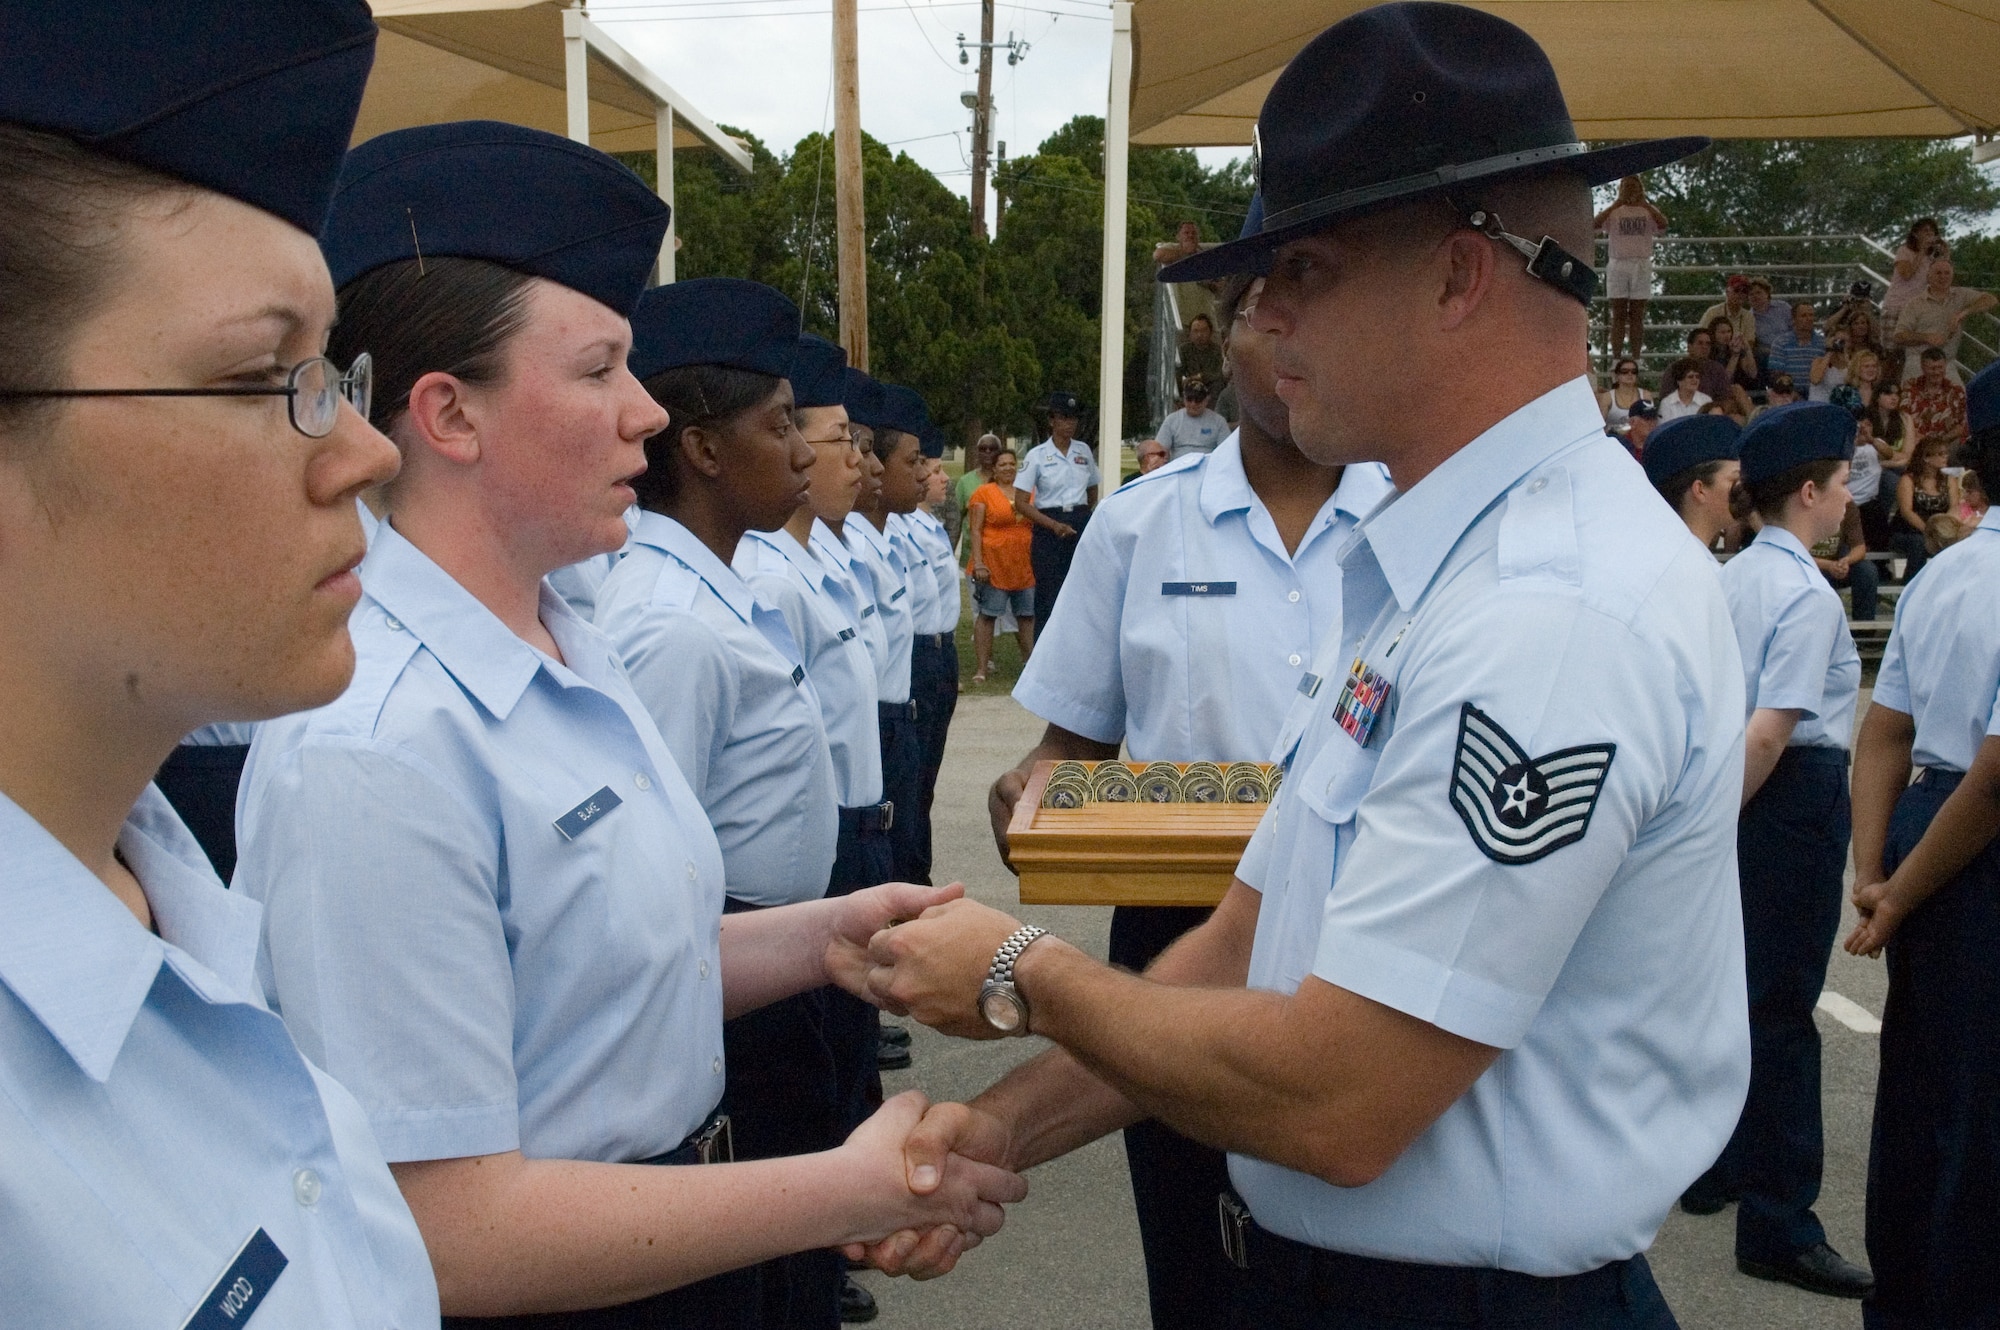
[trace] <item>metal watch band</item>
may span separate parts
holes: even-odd
[[[989,971],[989,981],[1012,985],[1014,964],[1026,947],[1039,937],[1046,935],[1047,930],[1033,925],[1024,925],[1008,937],[996,952]]]

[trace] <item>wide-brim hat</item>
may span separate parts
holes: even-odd
[[[1372,7],[1329,27],[1297,54],[1272,86],[1259,115],[1254,146],[1264,213],[1258,232],[1168,265],[1157,274],[1163,282],[1188,282],[1261,269],[1270,250],[1346,219],[1399,203],[1511,177],[1562,171],[1596,185],[1670,163],[1708,146],[1710,139],[1693,135],[1592,149],[1579,142],[1553,67],[1537,42],[1516,25],[1477,9],[1454,4],[1399,2]]]

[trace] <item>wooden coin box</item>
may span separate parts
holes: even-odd
[[[1009,827],[1010,857],[1019,874],[1020,901],[1029,904],[1211,906],[1224,897],[1243,853],[1281,779],[1281,770],[1261,764],[1078,762],[1037,762]]]

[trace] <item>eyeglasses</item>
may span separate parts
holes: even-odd
[[[21,400],[106,397],[226,397],[285,396],[289,419],[294,429],[309,438],[323,438],[331,433],[337,421],[340,401],[347,400],[364,419],[368,417],[372,398],[372,358],[364,351],[343,375],[328,358],[319,355],[300,362],[287,373],[285,386],[234,386],[211,388],[56,389],[0,389],[0,400]]]

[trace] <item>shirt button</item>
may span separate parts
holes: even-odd
[[[311,1169],[302,1168],[296,1171],[293,1178],[295,1199],[301,1206],[309,1208],[315,1206],[322,1192],[322,1183],[316,1172]]]
[[[402,631],[404,627],[400,620],[393,616],[385,616],[385,623],[388,628],[395,631]]]
[[[635,783],[638,789],[642,791],[646,791],[651,789],[652,783],[649,777],[643,772],[639,772],[635,774]]]
[[[1288,601],[1295,603],[1301,599],[1301,593],[1297,590],[1292,590],[1288,595]]]
[[[1293,666],[1297,666],[1301,664],[1302,656],[1297,653],[1293,653],[1288,658],[1288,663]]]
[[[686,874],[689,880],[695,880],[697,877],[697,870],[695,864],[691,861],[687,861],[685,865]]]
[[[710,969],[708,961],[704,959],[699,962],[699,976],[704,979],[708,977]]]
[[[723,1068],[723,1060],[719,1055],[712,1059],[711,1067],[713,1073],[718,1075],[722,1074]]]
[[[1529,494],[1536,494],[1545,489],[1548,482],[1545,477],[1537,477],[1528,487]]]

